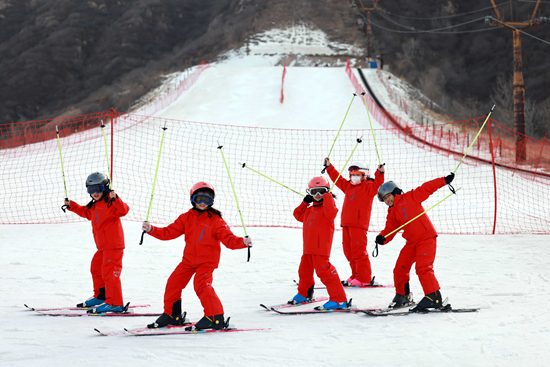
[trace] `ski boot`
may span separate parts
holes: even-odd
[[[427,312],[427,309],[437,309],[441,310],[445,307],[450,308],[450,305],[443,305],[442,298],[440,290],[431,293],[424,296],[420,302],[414,308],[410,309],[410,312]]]
[[[175,315],[172,316],[165,313],[164,313],[160,316],[159,316],[155,322],[147,325],[147,328],[159,328],[173,325],[174,326],[178,326],[186,324],[186,318],[185,320],[186,313],[184,312],[183,314]]]
[[[292,299],[288,301],[288,304],[294,304],[294,305],[307,302],[310,302],[315,298],[313,297],[314,293],[314,286],[312,286],[308,289],[308,293],[306,297],[305,297],[298,293]]]
[[[410,294],[404,295],[396,294],[394,298],[387,308],[391,309],[395,309],[404,307],[412,305],[414,301],[413,302],[413,297],[412,293],[408,293]]]
[[[351,277],[346,280],[342,280],[341,282],[344,287],[348,287],[352,285],[351,284],[354,279],[351,278]]]
[[[317,310],[326,310],[343,309],[348,308],[350,307],[350,303],[346,302],[342,302],[340,303],[329,300],[324,305],[315,307],[314,309]]]
[[[373,277],[369,283],[363,283],[356,279],[354,279],[350,282],[349,283],[350,286],[364,286],[375,287],[379,285],[380,284],[374,281],[375,277]]]
[[[105,287],[103,287],[99,289],[99,294],[95,297],[91,297],[85,301],[76,305],[76,307],[86,308],[90,308],[96,306],[98,306],[105,302],[106,298],[105,293]]]
[[[186,331],[211,329],[216,330],[226,329],[229,324],[229,318],[224,322],[224,314],[219,315],[211,316],[205,316],[201,319],[194,325],[186,328]]]
[[[112,305],[105,303],[103,303],[99,305],[88,310],[87,313],[91,314],[106,313],[122,313],[127,311],[127,308],[129,304],[125,307],[126,306],[118,306]]]

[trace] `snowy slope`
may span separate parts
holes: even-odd
[[[435,270],[444,294],[455,307],[482,307],[477,314],[422,315],[388,318],[374,318],[352,314],[282,316],[263,311],[257,304],[274,304],[286,301],[297,292],[293,284],[302,250],[302,234],[300,229],[250,228],[249,235],[255,240],[250,263],[246,263],[246,252],[223,249],[220,267],[215,274],[214,286],[224,305],[225,312],[236,326],[249,328],[270,327],[271,331],[229,334],[143,337],[122,336],[100,337],[92,329],[111,330],[143,326],[155,318],[58,318],[39,316],[24,309],[23,303],[39,307],[73,305],[91,296],[89,264],[95,248],[89,223],[55,225],[3,225],[0,229],[0,366],[95,366],[102,364],[121,366],[179,365],[186,366],[273,366],[290,365],[313,366],[425,366],[429,364],[452,366],[545,366],[550,356],[547,345],[550,328],[550,314],[539,307],[550,300],[550,274],[546,260],[550,255],[549,236],[524,235],[506,236],[440,236]],[[239,53],[205,71],[198,82],[174,104],[157,115],[164,117],[232,125],[306,129],[337,130],[354,91],[342,68],[287,68],[284,105],[279,102],[282,67],[271,67],[279,57],[263,55],[259,52],[249,56]],[[126,247],[122,277],[125,300],[136,304],[149,303],[152,311],[161,312],[165,281],[181,258],[184,244],[182,238],[164,243],[148,236],[139,247],[140,223],[124,221]],[[393,265],[404,242],[398,235],[390,245],[380,248],[380,256],[372,260],[374,274],[379,282],[391,285]],[[346,290],[358,307],[386,307],[395,294],[392,288]],[[349,277],[349,267],[341,249],[341,231],[336,231],[331,259],[341,278]],[[346,129],[367,129],[364,106],[355,101],[346,120]],[[183,293],[183,305],[192,321],[202,317],[200,303],[189,286]],[[58,211],[60,192],[45,192],[29,180],[28,190],[52,200],[52,210]],[[423,295],[414,270],[411,275],[411,288],[418,301]],[[410,189],[415,182],[407,177],[420,173],[404,170],[400,179]],[[99,137],[81,149],[100,150],[102,141]],[[450,203],[430,215],[436,217],[456,208]],[[376,201],[374,215],[383,216],[383,206]],[[452,159],[438,157],[440,164],[456,165]],[[224,213],[232,209],[229,199],[220,208]],[[12,205],[13,210],[25,212],[28,208]],[[369,233],[369,249],[371,253],[373,234]],[[234,227],[234,233],[243,235],[242,228]],[[465,182],[464,192],[475,190]],[[387,153],[391,144],[389,140],[383,147]],[[467,165],[461,172],[473,174]],[[270,48],[276,54],[279,50],[274,43]],[[323,297],[327,293],[320,289],[316,294]],[[132,157],[118,157],[123,163]],[[368,162],[375,162],[375,157],[369,156]],[[518,216],[517,221],[530,221]]]

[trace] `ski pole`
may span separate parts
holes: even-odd
[[[436,204],[431,207],[418,215],[396,229],[389,233],[384,236],[386,238],[397,232],[404,227],[413,221],[425,214],[429,211],[437,206],[461,189],[461,187],[454,192],[451,193],[444,198]],[[374,243],[376,244],[375,250],[373,250],[373,257],[377,257],[378,255],[378,243]],[[376,250],[376,254],[375,256],[375,252]]]
[[[468,148],[466,152],[457,166],[453,173],[457,173],[456,172],[464,159],[475,142],[483,129],[494,109],[496,105],[493,105],[482,126],[478,132],[476,136]]]
[[[280,185],[288,189],[289,190],[295,192],[303,197],[306,196],[297,191],[275,180],[253,169],[248,166],[246,166],[246,163],[242,163],[242,168],[246,168],[245,167],[258,174]],[[241,164],[240,162],[239,164]]]
[[[105,126],[105,124],[102,124],[101,126],[103,134],[104,140],[105,149],[107,161],[108,169],[108,174],[110,181],[110,189],[114,191],[113,188],[113,182],[111,178],[111,174],[110,167],[108,150],[107,146],[106,135],[104,130]]]
[[[56,132],[58,143],[62,172],[64,186],[65,194],[65,200],[69,201],[68,200],[68,196],[67,193],[65,177],[63,163],[61,149],[59,134],[58,126],[56,124]],[[61,208],[65,213],[68,207],[69,209],[69,205],[64,204]]]
[[[248,237],[246,229],[244,222],[239,205],[237,197],[231,177],[229,169],[222,149],[224,147],[220,145],[218,141],[218,149],[220,150],[229,178],[232,189],[235,199],[237,207],[243,227],[245,235],[245,237]],[[248,245],[248,255],[247,262],[249,262],[250,258],[250,248]]]
[[[356,97],[356,93],[353,93],[353,96],[351,101],[349,105],[343,120],[341,124],[337,134],[332,145],[330,150],[327,156],[327,158],[329,158],[334,146],[336,142],[340,132],[346,119],[351,106],[355,97]],[[326,166],[325,166],[321,172],[323,175],[328,167]]]
[[[374,142],[375,147],[377,154],[380,166],[382,164],[381,161],[377,146],[377,145],[373,128],[369,111],[367,101],[365,96],[365,92],[360,93],[362,94],[365,106],[366,106],[367,112],[368,117],[371,130]]]
[[[166,122],[165,121],[165,126],[162,128],[163,132],[162,136],[161,141],[157,163],[154,179],[152,191],[150,201],[146,218],[146,222],[148,222],[148,220],[151,208],[156,182],[158,171],[159,166],[160,162],[161,154],[165,132],[167,130],[166,126]],[[143,230],[139,244],[140,245],[142,245],[143,241],[144,235],[147,231]]]
[[[340,172],[337,178],[334,182],[329,191],[329,193],[332,191],[337,182],[341,176],[342,172],[342,170],[344,170],[354,153],[359,144],[362,143],[362,136],[356,140],[357,142],[349,157],[344,166]]]

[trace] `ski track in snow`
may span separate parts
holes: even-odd
[[[334,314],[287,316],[265,311],[258,304],[273,305],[290,299],[297,291],[293,284],[302,252],[302,233],[300,229],[277,228],[250,228],[248,232],[254,241],[251,260],[246,263],[246,251],[232,251],[222,247],[220,267],[214,274],[214,286],[232,323],[241,328],[272,328],[268,331],[224,334],[136,337],[125,335],[102,337],[93,330],[112,331],[144,326],[156,318],[46,317],[27,310],[23,304],[35,307],[72,306],[91,296],[90,262],[95,250],[90,223],[78,223],[57,225],[3,225],[0,231],[0,366],[88,366],[102,364],[121,366],[179,365],[184,366],[273,366],[290,365],[313,366],[425,366],[431,364],[450,366],[544,366],[549,358],[550,314],[538,306],[550,297],[550,274],[546,261],[550,257],[549,236],[531,235],[484,236],[439,235],[438,253],[434,267],[443,295],[456,307],[481,307],[480,313],[467,314],[410,315],[405,317],[375,318],[360,314]],[[242,80],[241,90],[224,90],[225,86],[216,84],[216,74],[207,69],[196,84],[211,85],[211,93],[225,93],[228,99],[223,108],[213,109],[208,103],[208,94],[194,94],[195,85],[174,104],[156,115],[171,118],[184,114],[186,120],[285,128],[293,127],[331,129],[335,127],[308,119],[307,105],[337,104],[338,108],[328,108],[329,121],[342,121],[342,105],[349,103],[352,87],[342,69],[310,69],[312,81],[321,73],[337,81],[333,88],[344,95],[335,102],[322,93],[314,96],[315,86],[293,85],[292,68],[288,68],[284,110],[279,106],[281,68],[272,67],[278,57],[260,54],[267,48],[274,54],[290,49],[287,44],[278,51],[276,43],[260,44],[248,58],[237,51],[217,66],[219,71],[238,84],[238,68],[257,68],[254,78],[277,79],[268,89],[254,91],[257,79]],[[184,244],[183,237],[166,243],[146,235],[143,246],[138,246],[141,229],[139,223],[123,221],[126,243],[122,281],[125,300],[137,304],[150,303],[152,312],[161,312],[165,282],[181,258]],[[399,234],[392,243],[379,248],[379,257],[371,258],[374,274],[380,283],[392,284],[392,268],[404,242]],[[345,290],[357,307],[386,307],[394,295],[394,288]],[[342,252],[341,231],[336,231],[331,258],[342,279],[349,277],[349,266]],[[190,284],[183,292],[183,306],[191,320],[199,320],[203,310]],[[355,119],[365,107],[354,104],[346,128],[364,128],[363,119]],[[411,272],[411,289],[417,302],[424,295],[413,268]],[[288,36],[272,32],[257,39],[280,41]],[[316,48],[327,47],[324,38],[315,32]],[[260,95],[253,106],[245,99],[250,93]],[[384,98],[382,84],[374,82],[370,85]],[[374,233],[369,232],[368,252],[372,253]],[[235,235],[244,235],[242,228],[234,228]],[[326,290],[316,290],[317,295],[326,296]],[[13,210],[26,210],[14,205]],[[37,200],[45,194],[37,192]]]

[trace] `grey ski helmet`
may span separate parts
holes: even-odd
[[[104,174],[99,172],[94,172],[87,177],[86,182],[86,187],[90,186],[101,185],[105,186],[105,188],[109,188],[110,181],[108,177]]]
[[[383,198],[388,194],[398,195],[402,194],[402,190],[401,189],[397,184],[392,181],[388,181],[380,186],[378,190],[378,198],[380,202],[383,202]]]

